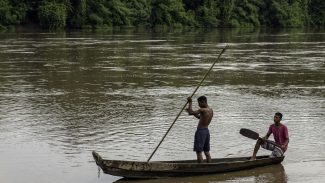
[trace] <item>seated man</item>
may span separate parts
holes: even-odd
[[[260,146],[265,149],[272,151],[272,156],[277,157],[283,156],[284,153],[287,149],[289,141],[288,131],[286,126],[281,123],[280,122],[282,118],[282,114],[278,112],[276,112],[274,118],[274,124],[270,125],[269,129],[265,137],[261,138],[257,140],[251,160],[255,160],[256,159],[256,155],[260,147]],[[275,142],[268,140],[267,140],[271,134],[273,134]]]

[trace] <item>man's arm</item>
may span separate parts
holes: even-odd
[[[289,138],[287,138],[284,142],[283,146],[282,144],[281,147],[283,149],[287,146],[289,142]]]
[[[288,145],[289,141],[289,137],[287,127],[284,126],[285,130],[284,131],[284,136],[286,140],[284,142],[282,146],[281,144],[281,148],[283,148],[283,149]]]
[[[193,115],[198,118],[200,117],[200,110],[195,111],[194,112],[190,106],[187,110],[187,111],[189,115]]]
[[[263,140],[267,140],[271,134],[271,132],[269,130],[267,133],[263,138]]]

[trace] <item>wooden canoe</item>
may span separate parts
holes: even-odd
[[[111,175],[124,177],[127,178],[153,178],[170,177],[191,176],[209,174],[221,173],[241,170],[281,163],[285,156],[271,158],[268,156],[258,156],[255,161],[249,161],[249,157],[221,158],[223,159],[213,159],[211,163],[199,163],[195,160],[173,161],[154,161],[147,163],[148,162],[131,161],[109,160],[104,159],[97,153],[94,150],[92,153],[97,165],[103,170],[103,172]]]

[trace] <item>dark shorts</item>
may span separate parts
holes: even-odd
[[[208,152],[210,151],[210,136],[209,129],[207,128],[198,128],[195,133],[194,144],[194,151],[199,152],[203,152],[201,151]]]
[[[279,157],[283,156],[284,153],[281,148],[273,144],[276,142],[268,140],[263,144],[262,143],[261,147],[267,150],[273,151],[272,152],[271,156],[275,157]]]

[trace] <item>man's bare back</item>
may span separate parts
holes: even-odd
[[[201,108],[197,111],[199,111],[199,122],[197,127],[200,128],[208,128],[209,125],[212,119],[213,115],[213,110],[208,106],[204,108]]]
[[[200,108],[196,111],[193,111],[192,108],[192,99],[190,98],[188,98],[189,105],[189,109],[188,107],[187,112],[190,114],[188,115],[193,115],[197,118],[199,119],[198,128],[208,128],[209,125],[212,119],[213,115],[213,110],[208,106],[207,102],[200,102],[198,103]]]

